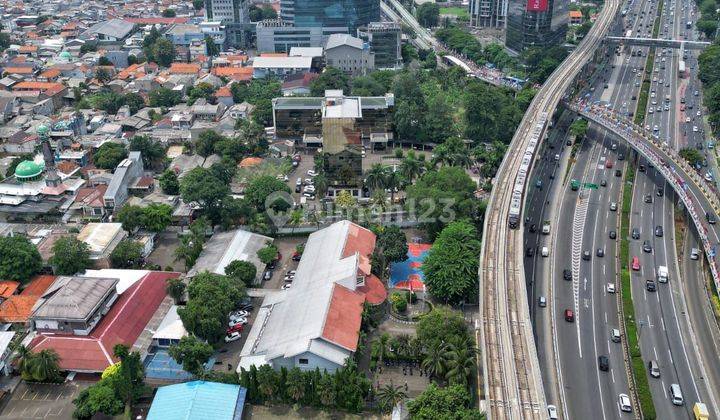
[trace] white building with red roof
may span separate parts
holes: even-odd
[[[357,349],[363,303],[380,304],[386,299],[386,290],[381,281],[371,273],[370,257],[374,249],[376,238],[371,231],[346,220],[337,222],[309,236],[291,288],[266,297],[241,352],[238,369],[268,364],[276,369],[297,367],[303,370],[325,369],[333,371],[342,366]]]

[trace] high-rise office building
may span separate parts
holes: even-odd
[[[564,42],[568,24],[568,0],[508,0],[508,7],[506,33],[506,47],[518,53],[529,47],[545,47],[559,45]]]
[[[292,23],[295,27],[327,27],[331,28],[346,27],[349,34],[355,34],[357,28],[372,22],[380,22],[380,0],[281,0],[280,18],[284,21]]]
[[[508,0],[469,0],[470,26],[483,27],[505,28],[506,20],[508,5]]]
[[[370,44],[372,53],[374,53],[374,67],[380,69],[397,69],[402,68],[401,41],[401,27],[399,23],[393,22],[373,22],[357,29],[357,37]]]
[[[205,21],[218,22],[225,26],[227,43],[232,46],[244,46],[247,34],[250,29],[247,25],[249,22],[249,10],[250,0],[205,0]]]

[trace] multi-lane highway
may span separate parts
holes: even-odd
[[[536,134],[538,124],[551,118],[558,103],[579,72],[592,57],[609,28],[619,9],[619,1],[611,0],[606,3],[595,24],[584,40],[548,79],[532,101],[512,141],[508,152],[500,167],[486,213],[484,235],[480,261],[480,299],[483,322],[480,347],[486,350],[483,355],[484,386],[489,404],[488,410],[491,418],[498,419],[543,418],[547,415],[545,411],[545,399],[537,356],[529,318],[529,310],[525,290],[525,276],[521,267],[523,256],[523,231],[509,228],[508,219],[515,184],[525,151]]]

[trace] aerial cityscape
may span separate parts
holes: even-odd
[[[326,419],[514,420],[531,419],[720,419],[720,154],[720,1],[716,0],[0,0],[0,419],[140,419],[161,420]]]

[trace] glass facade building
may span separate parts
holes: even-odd
[[[569,17],[569,0],[509,0],[508,5],[506,33],[506,47],[515,52],[520,52],[529,47],[547,47],[561,45],[565,40]]]
[[[354,34],[358,27],[374,22],[380,21],[380,5],[379,0],[281,0],[280,18],[298,27],[347,27],[349,33]]]

